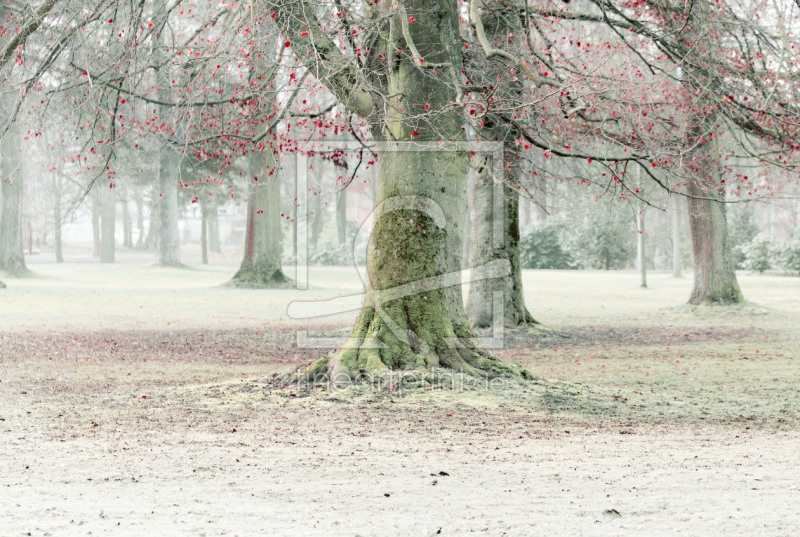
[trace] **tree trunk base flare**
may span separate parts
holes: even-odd
[[[230,287],[253,289],[278,289],[289,288],[293,286],[294,281],[285,275],[280,268],[266,271],[261,271],[253,269],[246,269],[242,268],[236,273],[232,279],[223,285]]]
[[[425,298],[417,294],[382,304],[380,314],[375,307],[364,307],[356,322],[349,340],[336,354],[324,357],[290,375],[288,383],[313,383],[328,381],[336,385],[345,385],[357,382],[373,382],[392,378],[393,372],[440,368],[484,378],[508,376],[529,379],[539,378],[519,364],[509,363],[494,357],[473,342],[475,335],[468,326],[453,327],[446,310],[437,316],[430,314],[430,304],[420,304]],[[443,293],[442,289],[428,294]]]

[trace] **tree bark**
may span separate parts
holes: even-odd
[[[647,288],[647,261],[645,237],[645,210],[643,207],[638,209],[636,214],[637,226],[637,245],[638,261],[641,278],[641,288]]]
[[[735,275],[731,249],[728,240],[724,185],[721,181],[720,165],[716,148],[716,139],[699,147],[698,169],[709,174],[707,180],[690,182],[687,189],[690,231],[694,264],[694,287],[688,303],[695,305],[706,304],[735,304],[744,302],[744,298]]]
[[[54,243],[56,262],[59,263],[64,263],[63,253],[62,234],[62,212],[61,207],[63,182],[59,176],[55,181],[55,186],[53,210],[54,224]]]
[[[470,265],[473,270],[493,261],[507,262],[511,273],[502,277],[473,281],[469,291],[466,310],[469,321],[475,327],[491,327],[493,318],[493,297],[495,292],[503,292],[503,312],[504,326],[513,328],[522,325],[538,324],[528,311],[524,301],[519,245],[520,236],[519,221],[519,193],[505,184],[501,187],[503,198],[502,203],[496,203],[493,196],[498,190],[486,172],[476,175],[473,187],[473,213],[471,221],[471,246]],[[502,244],[497,244],[493,237],[493,227],[496,219],[502,219],[504,235]],[[494,207],[503,207],[502,214],[496,214]]]
[[[159,265],[173,267],[179,267],[183,266],[179,258],[180,239],[178,224],[178,173],[181,156],[171,147],[162,147],[161,152],[159,172],[159,185],[160,189],[159,208],[160,217],[159,228]]]
[[[338,244],[341,246],[345,246],[347,239],[347,187],[342,187],[336,194],[336,219]]]
[[[465,208],[467,200],[467,154],[450,150],[437,151],[426,148],[381,153],[373,231],[370,237],[367,264],[367,287],[361,313],[353,329],[349,343],[334,357],[318,361],[299,374],[300,378],[315,379],[327,376],[335,383],[346,383],[363,376],[382,376],[394,369],[440,366],[482,376],[506,373],[529,375],[524,368],[495,359],[475,343],[474,334],[468,324],[461,295],[460,271]],[[440,140],[463,140],[462,117],[452,106],[457,94],[442,79],[445,75],[433,76],[429,68],[420,68],[418,59],[407,53],[410,47],[402,32],[407,31],[425,62],[458,62],[458,9],[450,0],[412,0],[404,3],[407,13],[396,10],[384,53],[391,59],[387,90],[390,96],[385,118],[387,137],[400,141],[429,142],[434,148]],[[404,17],[414,16],[415,23],[403,28]],[[425,113],[425,103],[439,112],[432,116]]]
[[[208,242],[207,238],[208,222],[208,210],[204,202],[201,205],[201,239],[200,237],[201,246],[202,264],[208,265]]]
[[[154,249],[158,248],[158,243],[160,223],[160,197],[155,197],[150,207],[148,229],[144,245],[146,249]]]
[[[726,210],[723,202],[725,193],[721,189],[717,191],[719,201],[712,199],[688,199],[691,241],[694,261],[694,287],[689,300],[689,304],[729,304],[744,303],[744,298],[737,281],[727,234]],[[690,185],[688,191],[691,196],[701,196],[705,193],[700,187]]]
[[[114,263],[115,259],[115,238],[116,202],[115,188],[105,185],[100,185],[101,221],[101,235],[100,258],[100,263]]]
[[[673,277],[679,278],[682,277],[681,241],[681,217],[681,197],[672,197],[672,253]]]
[[[100,257],[101,251],[101,211],[98,188],[95,184],[91,190],[91,198],[93,241],[93,257]]]
[[[122,199],[122,210],[123,232],[123,248],[132,248],[133,246],[132,233],[133,235],[132,226],[132,221],[129,204],[128,190],[127,189],[123,192]]]
[[[0,155],[0,169],[2,173],[2,214],[0,218],[0,268],[13,277],[23,277],[30,274],[25,262],[21,223],[22,212],[23,185],[21,143],[21,135],[19,127],[16,122],[11,124],[2,140],[2,155]]]
[[[145,249],[144,211],[144,204],[141,191],[137,190],[135,197],[135,202],[137,210],[137,224],[138,236],[136,244],[136,249]]]
[[[210,251],[216,253],[222,253],[219,229],[218,209],[216,204],[208,208],[208,239]]]
[[[276,157],[271,147],[267,146],[266,150],[250,152],[251,175],[256,179],[251,181],[247,204],[247,218],[244,256],[238,272],[232,279],[231,284],[238,287],[264,288],[284,287],[291,282],[284,274],[281,267],[280,189],[278,165]]]

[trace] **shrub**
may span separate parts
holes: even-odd
[[[771,268],[773,256],[776,250],[775,244],[764,234],[758,234],[748,243],[738,248],[743,258],[741,268],[751,270],[754,272],[762,273]]]
[[[545,224],[538,224],[520,239],[520,257],[522,269],[576,269],[576,263],[570,254],[563,249],[560,243],[558,234],[555,228]]]
[[[795,232],[793,236],[786,242],[776,246],[774,254],[775,265],[789,272],[800,273],[800,232]]]

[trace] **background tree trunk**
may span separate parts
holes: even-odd
[[[505,184],[499,189],[495,187],[491,178],[486,171],[476,175],[473,185],[473,208],[471,222],[471,244],[470,267],[474,270],[493,261],[507,262],[511,273],[500,278],[483,279],[471,282],[466,309],[469,322],[476,327],[492,327],[493,311],[493,296],[496,291],[502,292],[504,301],[503,310],[504,326],[515,327],[520,325],[537,324],[526,308],[524,300],[519,249],[520,232],[519,225],[519,193]],[[495,219],[500,219],[505,234],[501,245],[495,246],[496,242],[492,236]],[[497,204],[494,196],[498,189],[502,191],[503,199]],[[502,207],[501,215],[496,213],[495,207]]]
[[[133,248],[132,231],[132,220],[130,212],[128,191],[125,189],[122,194],[122,209],[123,231],[123,248]]]
[[[137,191],[134,197],[137,210],[137,224],[138,236],[136,244],[136,249],[145,249],[145,238],[143,205],[144,204],[141,191]]]
[[[216,205],[208,207],[208,232],[209,248],[211,252],[218,253],[222,253],[219,229],[219,224],[218,209]]]
[[[100,185],[101,219],[101,236],[100,259],[100,263],[114,263],[115,259],[115,245],[116,195],[115,189],[105,185]]]
[[[158,248],[158,244],[160,221],[160,197],[154,197],[150,209],[150,215],[147,234],[145,241],[145,249],[154,249]]]
[[[159,188],[160,192],[159,205],[159,264],[163,266],[176,267],[182,266],[179,257],[180,240],[178,224],[178,173],[180,161],[180,155],[172,148],[162,146],[159,171]]]
[[[21,167],[21,135],[19,127],[16,123],[11,123],[2,140],[2,153],[0,157],[0,169],[2,173],[2,213],[0,217],[0,270],[4,270],[13,277],[26,277],[30,272],[27,268],[24,257],[24,247],[22,237],[22,221],[23,177]]]
[[[92,228],[93,232],[93,257],[99,257],[101,253],[101,225],[100,221],[101,217],[101,211],[98,188],[97,185],[93,185],[91,191]]]
[[[347,187],[342,187],[336,194],[336,219],[338,244],[343,247],[347,241]]]
[[[641,277],[641,288],[647,288],[647,260],[645,234],[645,207],[639,207],[636,213],[637,227],[637,248],[639,268]]]
[[[735,275],[731,251],[728,241],[726,213],[723,188],[717,188],[714,192],[720,201],[713,199],[700,199],[688,198],[688,202],[691,242],[694,261],[694,287],[688,303],[695,305],[719,303],[727,304],[744,303],[744,298]],[[688,192],[690,196],[704,196],[704,190],[696,185],[689,185]]]
[[[681,241],[681,198],[673,195],[672,200],[672,253],[673,277],[679,278],[682,277]]]
[[[56,262],[59,263],[64,263],[63,253],[62,236],[62,211],[61,207],[63,182],[59,176],[55,182],[54,202],[53,207],[54,229],[54,243]]]
[[[208,219],[208,210],[205,204],[201,202],[201,236],[200,240],[201,244],[201,248],[202,264],[208,265],[208,243],[207,239]]]
[[[251,181],[247,207],[247,218],[244,256],[238,272],[232,279],[231,284],[238,287],[246,287],[261,288],[286,286],[290,281],[284,274],[281,267],[281,240],[282,232],[280,226],[280,190],[278,164],[272,148],[268,146],[265,151],[253,151],[250,156],[251,175],[258,180]]]

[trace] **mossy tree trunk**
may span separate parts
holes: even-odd
[[[689,78],[683,82],[693,91],[694,118],[689,133],[690,146],[697,145],[689,165],[694,178],[687,184],[689,224],[694,264],[694,286],[689,301],[692,305],[709,304],[737,304],[745,302],[735,274],[733,259],[728,237],[725,201],[726,194],[719,148],[719,128],[714,107],[708,100],[707,95],[716,91],[720,81],[708,77],[709,73],[701,69],[689,69],[686,74]],[[699,3],[699,15],[704,33],[703,39],[708,50],[716,46],[708,30],[709,12],[709,2],[705,0]]]
[[[432,151],[440,140],[463,140],[462,115],[452,104],[457,97],[444,72],[434,76],[431,67],[420,66],[403,34],[403,17],[414,17],[415,23],[406,26],[424,62],[459,64],[458,8],[453,0],[412,0],[403,3],[407,12],[394,11],[391,30],[387,31],[384,53],[389,63],[387,94],[391,95],[385,118],[387,138],[403,142],[428,142],[429,146],[400,152],[384,151],[380,156],[374,225],[369,244],[367,263],[367,287],[361,312],[348,343],[335,356],[318,361],[299,373],[297,377],[312,380],[327,376],[336,384],[364,376],[382,376],[395,369],[439,366],[482,376],[504,373],[528,374],[524,369],[497,360],[476,344],[464,310],[461,294],[460,273],[463,231],[467,200],[467,153],[452,150]],[[426,115],[425,103],[438,113]]]
[[[92,220],[93,242],[93,257],[99,257],[101,252],[101,206],[99,198],[98,185],[93,185],[90,193],[91,199],[91,212]]]
[[[744,297],[741,291],[735,274],[731,250],[728,241],[726,213],[723,188],[710,192],[711,198],[707,199],[688,198],[690,231],[694,265],[694,287],[689,300],[689,304],[735,304],[744,302]],[[710,195],[702,188],[691,184],[688,190],[689,196],[699,196]]]
[[[280,287],[287,285],[289,280],[282,271],[281,264],[280,190],[278,164],[273,149],[269,145],[264,150],[250,152],[251,175],[255,178],[250,183],[247,206],[247,218],[244,256],[238,272],[232,279],[231,284],[240,287],[252,287],[257,288]]]
[[[499,188],[495,186],[491,178],[484,172],[476,176],[473,189],[473,207],[471,225],[471,241],[470,264],[473,271],[491,262],[506,261],[511,272],[499,278],[482,279],[471,282],[467,303],[467,315],[471,324],[476,327],[488,327],[493,325],[493,297],[495,292],[501,292],[503,297],[503,312],[504,326],[509,327],[538,324],[528,311],[524,299],[519,248],[520,233],[519,218],[519,193],[506,183]],[[500,220],[504,234],[502,241],[496,241],[493,235],[494,223]],[[502,203],[496,203],[494,195],[503,195]],[[503,207],[499,215],[495,207]]]
[[[24,247],[22,237],[22,221],[23,178],[22,169],[21,138],[20,127],[14,122],[8,128],[2,140],[2,153],[0,157],[0,171],[2,171],[2,213],[0,217],[0,269],[15,277],[26,277],[30,272],[27,268],[24,257]]]

